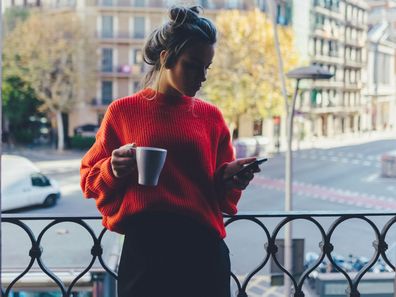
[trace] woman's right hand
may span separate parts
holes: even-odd
[[[136,171],[137,167],[136,162],[136,153],[134,149],[137,146],[133,143],[124,145],[119,148],[112,151],[111,162],[112,171],[115,177],[120,178],[124,177],[131,174],[132,172]]]

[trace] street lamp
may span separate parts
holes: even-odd
[[[286,74],[287,77],[296,80],[295,88],[291,104],[285,105],[289,108],[286,110],[287,122],[286,132],[287,136],[287,143],[285,167],[285,211],[291,211],[293,207],[292,206],[292,146],[293,126],[293,122],[295,106],[298,93],[300,80],[306,79],[315,80],[319,80],[330,79],[334,75],[325,69],[317,65],[312,65],[305,67],[300,67],[292,70]],[[285,232],[284,249],[285,253],[284,258],[284,266],[286,270],[292,273],[292,261],[293,257],[292,252],[292,222],[285,225]],[[291,281],[287,276],[284,281],[285,287],[285,296],[290,297]]]

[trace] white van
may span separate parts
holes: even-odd
[[[29,160],[23,157],[11,155],[3,155],[1,158],[1,211],[9,210],[28,206],[41,204],[47,207],[55,205],[60,196],[60,189],[56,181],[47,177]]]

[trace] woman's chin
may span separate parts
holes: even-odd
[[[185,95],[189,97],[194,97],[198,91],[199,90],[192,89],[190,90],[185,90],[184,95]]]

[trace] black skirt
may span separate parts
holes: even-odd
[[[229,251],[225,243],[215,232],[187,217],[165,213],[146,213],[132,216],[128,224],[128,229],[126,233],[118,271],[118,297],[230,297],[230,266]]]

